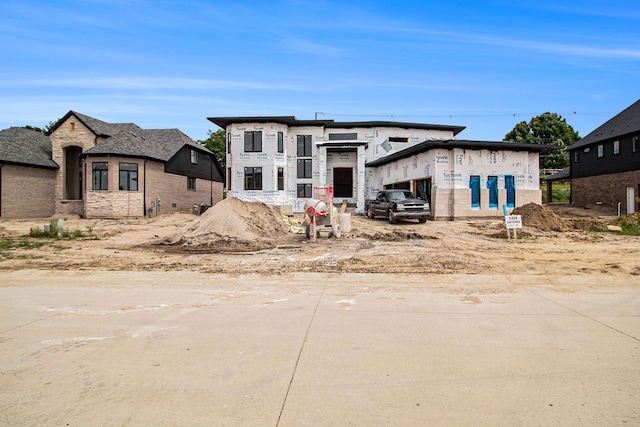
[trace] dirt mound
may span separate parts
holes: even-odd
[[[245,202],[233,197],[230,197],[219,202],[177,233],[161,243],[175,246],[185,250],[204,252],[251,251],[274,247],[279,239],[288,236],[288,226],[283,220],[280,214],[265,204],[258,202]]]
[[[521,215],[523,226],[532,227],[542,231],[551,231],[564,232],[573,230],[573,228],[561,217],[551,210],[543,206],[533,203],[529,203],[513,210],[511,214],[514,215]]]

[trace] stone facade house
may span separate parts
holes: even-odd
[[[143,129],[132,123],[108,123],[70,110],[48,133],[52,146],[52,159],[61,166],[56,172],[54,187],[55,201],[55,214],[75,214],[89,218],[112,217],[132,217],[192,209],[194,205],[212,205],[223,198],[223,176],[214,154],[176,129]]]
[[[539,154],[556,148],[551,146],[494,141],[471,141],[454,139],[465,127],[457,126],[394,122],[336,122],[332,120],[299,120],[292,116],[269,117],[217,117],[208,119],[227,132],[226,182],[228,195],[242,199],[261,201],[271,205],[291,205],[294,212],[302,212],[306,200],[313,197],[314,187],[332,186],[335,204],[345,201],[360,214],[364,214],[365,200],[373,198],[380,189],[407,188],[430,203],[433,218],[449,220],[467,218],[499,217],[503,215],[503,204],[514,208],[530,202],[541,203],[541,192],[539,184]]]
[[[17,127],[14,127],[0,131],[0,218],[30,218],[47,217],[53,215],[55,210],[54,197],[54,180],[59,166],[52,159],[51,140],[42,133],[34,130]]]
[[[611,208],[612,213],[619,209],[621,214],[638,212],[640,205],[637,198],[640,197],[640,99],[603,124],[568,148],[570,156],[571,203],[577,206],[589,207],[598,205]]]

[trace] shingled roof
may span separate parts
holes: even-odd
[[[629,134],[640,132],[640,99],[633,104],[603,124],[568,148],[570,150],[575,149],[604,141],[622,137]]]
[[[123,130],[111,136],[103,142],[83,152],[83,156],[117,155],[131,157],[144,158],[166,162],[172,158],[185,144],[197,150],[212,153],[203,146],[198,144],[178,129],[165,129],[147,130],[138,128],[138,131]]]
[[[107,139],[82,153],[83,156],[117,155],[129,157],[143,158],[166,162],[172,158],[182,147],[186,145],[203,152],[214,154],[208,149],[194,141],[178,129],[143,129],[134,123],[109,123],[71,110],[53,126],[46,135],[50,134],[70,117],[74,116],[96,135]]]
[[[52,127],[46,134],[49,135],[70,117],[74,116],[96,135],[102,137],[107,137],[115,135],[117,133],[125,131],[132,132],[139,131],[142,129],[134,123],[109,123],[71,110]]]
[[[16,127],[13,127],[0,131],[0,163],[43,168],[56,169],[60,167],[52,159],[52,146],[49,137],[40,132],[24,128]]]

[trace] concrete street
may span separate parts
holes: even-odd
[[[640,425],[640,276],[609,276],[469,275],[295,274],[283,276],[221,276],[188,271],[147,272],[26,270],[0,273],[0,425],[77,426],[97,425],[360,426],[478,425]]]

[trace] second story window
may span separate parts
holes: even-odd
[[[277,152],[280,153],[284,153],[284,139],[283,132],[278,132],[277,137]]]
[[[191,163],[194,164],[198,164],[198,152],[195,150],[191,150],[190,157]]]
[[[245,131],[244,136],[244,152],[262,152],[262,131]]]
[[[297,135],[297,157],[312,157],[312,135]]]

